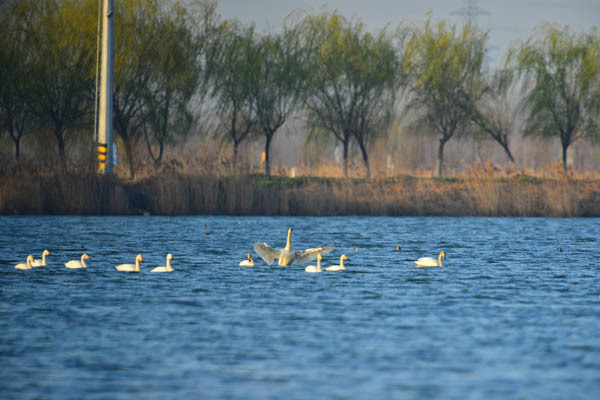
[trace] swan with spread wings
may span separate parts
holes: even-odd
[[[291,246],[291,241],[292,227],[288,231],[286,246],[282,249],[274,249],[265,243],[256,242],[254,245],[254,250],[264,261],[270,265],[271,265],[277,257],[279,266],[288,266],[295,262],[300,265],[317,258],[318,254],[325,254],[330,252],[333,248],[332,244],[322,247],[312,248],[304,250],[294,251]]]

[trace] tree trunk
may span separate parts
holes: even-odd
[[[270,135],[266,137],[265,146],[265,154],[264,173],[265,175],[270,176],[270,158],[269,151],[270,147],[271,137]]]
[[[164,141],[161,141],[159,145],[159,154],[157,158],[157,162],[159,166],[161,164],[164,150]]]
[[[129,163],[130,175],[130,179],[134,179],[135,176],[134,169],[133,155],[131,142],[129,136],[127,135],[122,135],[123,143],[124,141],[125,148]]]
[[[13,141],[15,145],[15,159],[18,165],[19,163],[20,165],[20,143],[21,135],[14,134],[16,129],[12,126],[12,120],[9,124],[9,132],[8,132]]]
[[[153,150],[152,149],[152,145],[150,139],[149,139],[146,127],[143,128],[145,142],[146,142],[148,153],[156,165],[157,163],[157,158],[154,154]]]
[[[367,152],[366,148],[362,142],[363,141],[359,141],[359,145],[362,155],[366,170],[366,179],[370,179],[371,174],[370,173],[370,168],[368,156],[368,152]]]
[[[509,148],[507,143],[502,143],[502,147],[504,148],[505,152],[509,159],[511,163],[515,164],[515,161],[513,156]]]
[[[17,164],[20,164],[20,137],[16,137],[15,140],[15,157]]]
[[[232,113],[230,132],[233,140],[233,149],[232,170],[234,174],[237,173],[237,169],[238,149],[239,142],[237,139],[237,131],[236,129],[237,113],[235,112]]]
[[[562,156],[563,168],[566,173],[568,170],[567,160],[567,156],[568,144],[563,144],[562,147]]]
[[[61,129],[56,127],[55,132],[55,136],[57,140],[58,149],[61,165],[63,170],[66,169],[66,163],[65,146],[64,142],[63,133]]]
[[[348,154],[349,140],[347,139],[343,141],[343,174],[344,178],[348,178]]]
[[[162,163],[162,158],[164,150],[164,144],[167,137],[168,131],[169,108],[170,106],[170,96],[167,96],[163,116],[163,124],[161,133],[160,138],[159,147],[158,164]]]
[[[438,173],[437,172],[438,178],[441,178],[443,173],[443,155],[444,147],[446,140],[442,139],[441,138],[439,142],[438,155],[438,159],[437,161],[438,163],[437,167]]]
[[[235,140],[234,140],[233,148],[232,163],[232,169],[234,174],[238,173],[237,172],[238,151],[238,149],[239,142]]]

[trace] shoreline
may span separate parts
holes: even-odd
[[[168,215],[210,215],[327,216],[474,216],[497,217],[600,217],[600,180],[556,179],[544,179],[525,176],[494,178],[421,178],[410,176],[370,180],[358,179],[303,177],[292,178],[254,174],[225,176],[193,175],[169,172],[132,182],[113,176],[108,177],[89,174],[60,173],[41,176],[12,176],[0,178],[0,215]]]

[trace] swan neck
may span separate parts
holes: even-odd
[[[442,266],[442,259],[443,257],[441,253],[440,253],[438,257],[438,265],[441,266]]]
[[[85,268],[87,268],[87,266],[85,262],[85,258],[83,254],[81,257],[80,263],[81,261],[82,266]]]
[[[288,232],[286,244],[285,250],[291,250],[291,237],[292,231],[291,228]]]
[[[140,271],[140,266],[139,262],[140,264],[139,258],[136,258],[135,266],[135,270],[138,271]]]

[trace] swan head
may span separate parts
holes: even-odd
[[[141,254],[138,254],[136,258],[136,262],[143,262],[143,258]]]
[[[28,255],[28,256],[26,260],[28,264],[34,262],[34,257],[32,255]]]
[[[42,256],[46,256],[51,254],[51,253],[50,251],[46,249],[46,250],[43,251]]]
[[[341,256],[341,260],[345,261],[349,261],[350,260],[346,254],[344,254]]]
[[[168,253],[166,257],[167,257],[167,260],[171,260],[173,259],[173,255],[170,253]]]
[[[397,244],[394,249],[394,251],[400,251],[400,248]]]
[[[252,261],[252,257],[251,253],[248,253],[247,256],[248,260],[251,261]]]
[[[81,258],[82,260],[85,259],[90,259],[90,257],[86,254],[84,253]]]
[[[318,261],[322,261],[323,257],[321,253],[318,253],[317,258]]]
[[[441,251],[439,255],[440,258],[445,258],[446,256],[445,252],[443,251]]]

